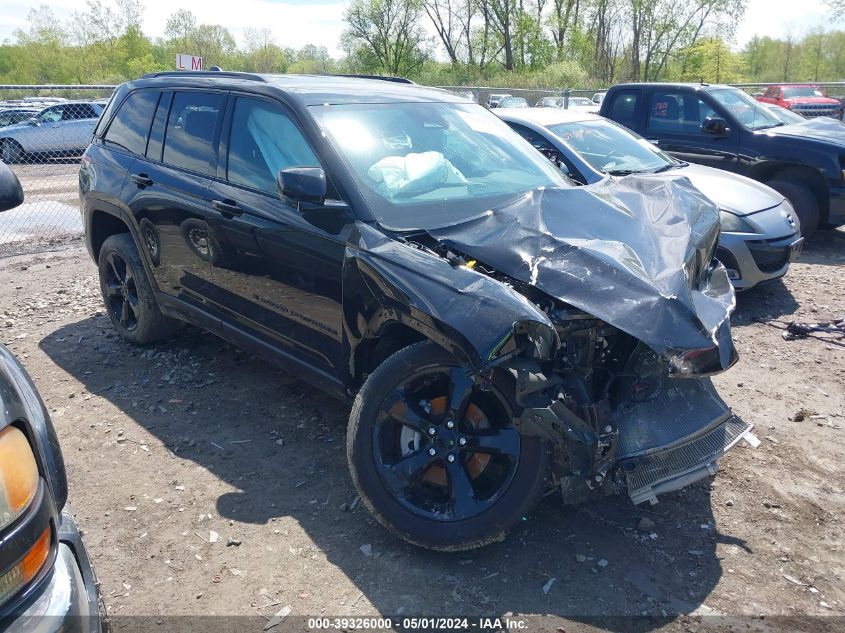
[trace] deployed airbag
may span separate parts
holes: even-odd
[[[382,159],[370,167],[367,175],[382,188],[382,193],[389,198],[412,194],[446,185],[466,185],[468,182],[461,172],[440,152],[430,151],[419,153],[410,153],[404,156],[390,156]]]

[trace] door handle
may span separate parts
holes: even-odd
[[[212,200],[212,207],[221,213],[225,217],[233,217],[242,215],[243,211],[241,207],[238,206],[236,202],[230,199],[223,200]]]
[[[152,186],[154,182],[147,174],[143,173],[139,174],[133,174],[130,178],[141,188]]]

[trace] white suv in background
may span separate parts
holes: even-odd
[[[26,161],[31,156],[46,156],[51,157],[70,154],[81,154],[87,146],[93,135],[94,128],[104,107],[101,103],[81,101],[68,101],[45,108],[32,118],[22,123],[0,129],[0,155],[5,163],[17,163]]]

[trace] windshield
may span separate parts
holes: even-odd
[[[786,87],[783,89],[785,98],[804,97],[824,97],[824,94],[819,89],[808,86],[803,87]]]
[[[708,94],[733,114],[740,124],[750,130],[759,130],[784,124],[780,120],[759,102],[740,89],[726,89],[709,90]]]
[[[456,223],[497,207],[523,193],[541,187],[571,187],[561,172],[498,118],[477,104],[433,103],[392,103],[388,104],[348,104],[312,106],[312,112],[345,164],[377,220],[385,227],[400,230],[432,228]]]
[[[499,106],[503,108],[512,108],[529,107],[527,100],[521,97],[506,97],[501,99]]]
[[[791,124],[802,123],[806,121],[804,117],[782,107],[774,105],[768,108],[769,112],[786,124]]]
[[[547,127],[566,143],[594,168],[604,173],[615,174],[649,172],[654,172],[666,169],[677,164],[672,159],[647,141],[608,121],[600,120],[592,120],[552,125]]]

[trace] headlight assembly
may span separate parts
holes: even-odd
[[[26,510],[33,499],[37,491],[39,477],[37,463],[27,439],[21,431],[12,425],[0,431],[0,530],[4,529]]]
[[[12,425],[0,431],[0,531],[4,530],[29,509],[36,497],[39,485],[39,474],[36,460],[26,436]],[[20,560],[0,576],[0,605],[17,593],[37,576],[49,558],[52,544],[52,530],[49,524],[37,536]]]
[[[745,233],[756,233],[755,229],[747,222],[742,218],[734,214],[724,210],[720,210],[720,222],[722,232]]]

